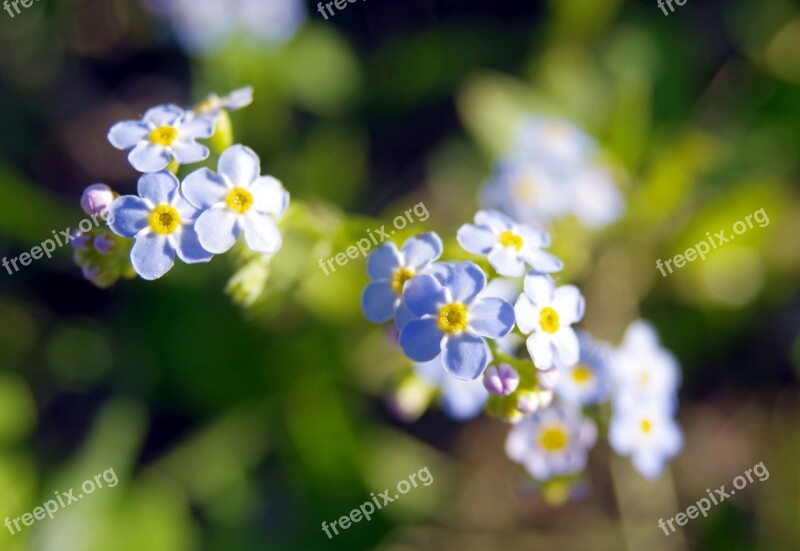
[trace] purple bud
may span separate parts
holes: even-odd
[[[108,209],[114,199],[114,193],[106,184],[94,184],[87,187],[84,191],[82,195],[80,204],[86,214],[91,215],[101,214]]]
[[[557,367],[551,367],[549,370],[537,370],[538,386],[546,390],[551,390],[557,386],[560,374],[560,372]]]
[[[100,269],[101,268],[87,264],[82,267],[82,273],[85,279],[91,282],[95,283],[100,272]]]
[[[496,366],[492,365],[488,367],[484,374],[483,384],[488,391],[492,394],[500,396],[506,396],[514,392],[517,388],[519,384],[519,376],[516,370],[508,364],[504,363]]]
[[[83,251],[87,249],[90,243],[91,238],[91,234],[77,231],[72,234],[74,237],[71,239],[70,244],[76,251]]]
[[[111,253],[117,243],[111,238],[111,236],[105,233],[100,233],[94,240],[93,244],[95,249],[98,252],[103,255],[107,255]]]

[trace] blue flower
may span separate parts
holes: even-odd
[[[200,245],[194,226],[199,211],[186,200],[179,191],[179,182],[173,174],[167,171],[142,175],[138,182],[139,196],[127,195],[118,198],[110,205],[108,223],[112,231],[120,236],[135,239],[131,254],[131,262],[134,269],[142,278],[150,280],[159,278],[171,269],[176,254],[185,263],[208,262],[213,256]]]
[[[361,307],[366,318],[373,323],[381,323],[391,320],[398,312],[398,328],[415,315],[402,306],[402,295],[404,286],[412,277],[424,273],[441,256],[443,248],[441,240],[436,233],[430,232],[417,235],[407,240],[399,251],[393,242],[384,244],[368,256],[367,267],[368,275],[372,280],[363,291],[361,299]],[[449,268],[439,267],[440,273],[445,273]]]
[[[523,465],[534,478],[544,481],[557,476],[574,474],[583,470],[586,464],[588,452],[595,444],[597,436],[597,428],[593,421],[583,416],[578,405],[563,403],[541,408],[511,429],[505,444],[506,452],[510,459]]]
[[[539,160],[554,165],[567,165],[582,164],[590,160],[597,153],[597,146],[594,140],[579,127],[567,119],[549,116],[531,116],[524,120],[519,129],[511,155],[522,158]]]
[[[228,251],[242,232],[249,248],[259,253],[274,254],[281,248],[282,236],[273,218],[284,214],[289,204],[289,194],[275,177],[260,175],[260,160],[256,153],[243,145],[233,145],[220,156],[217,174],[204,167],[186,176],[183,185],[183,193],[191,204],[204,211],[197,220],[196,229],[200,242],[206,250],[218,254]]]
[[[451,376],[442,369],[441,355],[428,362],[414,363],[413,367],[416,375],[439,389],[438,401],[441,408],[446,415],[455,420],[462,421],[476,417],[482,410],[489,396],[481,381],[477,380],[465,381]]]
[[[667,461],[679,453],[683,445],[682,433],[673,416],[674,405],[657,401],[634,403],[615,403],[609,429],[609,443],[618,454],[632,457],[634,467],[645,477],[651,479],[657,478],[662,472]]]
[[[478,378],[489,363],[490,350],[484,338],[497,338],[507,335],[514,326],[514,313],[512,307],[502,299],[477,297],[486,285],[486,274],[473,262],[462,262],[455,266],[448,281],[444,284],[431,274],[424,274],[414,277],[406,284],[403,294],[404,301],[411,312],[420,319],[409,320],[401,329],[399,342],[406,356],[419,363],[432,360],[441,353],[443,366],[448,373],[460,379],[471,380]]]
[[[581,331],[577,331],[580,353],[578,361],[575,365],[569,366],[556,362],[558,372],[558,382],[554,389],[555,394],[564,400],[574,402],[584,406],[599,403],[607,399],[610,392],[610,376],[609,367],[611,348],[609,344],[601,342],[595,342],[589,334]]]
[[[523,276],[526,263],[537,272],[546,273],[560,271],[563,267],[563,262],[541,249],[550,245],[548,233],[531,229],[527,226],[517,224],[499,211],[482,211],[474,216],[475,225],[465,223],[458,231],[457,240],[464,249],[474,254],[487,255],[489,262],[499,275],[513,277]]]
[[[152,108],[146,112],[141,120],[128,120],[116,124],[109,130],[108,139],[116,149],[130,151],[128,158],[132,166],[138,171],[147,173],[160,171],[167,167],[173,157],[179,164],[188,164],[202,161],[209,156],[209,148],[195,142],[197,138],[210,138],[214,132],[215,121],[213,117],[203,116],[190,116],[181,108],[175,105],[169,104]]]
[[[202,115],[204,114],[215,115],[221,110],[234,111],[241,109],[250,105],[253,100],[253,90],[252,86],[247,86],[231,92],[225,96],[221,97],[214,93],[210,94],[206,99],[198,103],[194,108],[194,113]]]

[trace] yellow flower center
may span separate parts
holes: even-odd
[[[585,384],[589,382],[593,377],[593,372],[589,367],[584,364],[579,364],[573,368],[572,373],[572,377],[575,382],[579,384]]]
[[[159,205],[149,214],[149,225],[153,232],[164,235],[172,233],[177,230],[180,224],[180,216],[177,210],[168,205]]]
[[[648,419],[644,419],[641,423],[641,430],[646,434],[650,432],[652,428],[652,424]]]
[[[517,183],[512,192],[512,194],[516,200],[525,203],[529,203],[535,200],[538,195],[537,185],[535,181],[529,178],[525,178],[517,182]]]
[[[405,282],[411,279],[415,275],[415,271],[410,268],[404,267],[400,268],[393,273],[391,280],[391,284],[394,291],[398,295],[402,294]]]
[[[169,126],[162,126],[150,132],[149,138],[152,143],[164,146],[169,146],[177,139],[178,131],[176,128]]]
[[[566,431],[560,426],[554,426],[542,430],[539,436],[539,443],[541,448],[549,452],[557,452],[563,450],[567,447],[569,439]]]
[[[438,319],[438,324],[441,329],[448,333],[457,333],[463,331],[467,325],[467,309],[462,303],[452,303],[442,307],[439,312]]]
[[[226,198],[226,203],[229,208],[239,214],[245,214],[252,206],[254,201],[253,196],[249,191],[243,188],[237,187],[229,192]]]
[[[548,333],[554,333],[559,330],[560,325],[559,322],[559,315],[552,307],[544,307],[540,313],[540,324],[543,330]]]
[[[523,240],[521,236],[515,234],[508,230],[503,232],[500,236],[499,240],[501,244],[505,247],[514,247],[518,252],[523,246]]]

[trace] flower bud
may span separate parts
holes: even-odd
[[[112,237],[106,233],[101,233],[95,237],[93,244],[96,251],[102,255],[106,255],[110,254],[115,247],[116,243]]]
[[[499,396],[506,396],[514,392],[517,388],[519,384],[519,376],[516,370],[508,364],[503,363],[496,366],[494,365],[489,366],[485,372],[483,382],[485,388],[492,394]]]
[[[91,234],[78,231],[72,233],[73,237],[69,242],[73,249],[77,251],[83,251],[87,249],[90,243],[91,239]]]
[[[526,415],[534,412],[540,407],[540,401],[536,392],[528,391],[520,393],[517,398],[517,409]]]
[[[552,390],[557,386],[560,374],[560,372],[557,367],[552,367],[546,370],[538,370],[537,372],[538,386],[545,390]]]
[[[94,184],[87,187],[83,192],[80,203],[82,208],[86,214],[91,215],[101,214],[109,208],[114,199],[114,193],[106,184]]]

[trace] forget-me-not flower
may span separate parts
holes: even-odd
[[[595,443],[597,436],[597,428],[593,421],[583,416],[579,407],[575,405],[561,403],[542,408],[523,420],[512,428],[507,438],[505,446],[506,452],[510,459],[523,465],[534,478],[544,481],[556,476],[574,474],[582,471],[585,467],[588,453]]]
[[[564,264],[554,256],[541,249],[550,245],[549,234],[516,223],[508,217],[497,211],[481,211],[477,212],[474,219],[475,224],[465,224],[458,230],[457,239],[462,248],[474,254],[487,255],[488,261],[500,276],[519,277],[525,273],[527,264],[537,272],[546,273],[560,271]]]
[[[566,165],[582,164],[591,159],[598,149],[594,140],[579,127],[567,119],[550,116],[533,116],[524,120],[520,126],[512,152],[512,156],[528,159],[536,159],[555,166]]]
[[[471,380],[478,378],[489,364],[490,350],[484,338],[497,338],[507,335],[514,327],[514,311],[508,303],[498,298],[482,298],[478,296],[486,285],[486,274],[473,262],[463,262],[455,265],[449,279],[444,285],[432,274],[415,275],[406,285],[403,294],[406,307],[419,318],[407,322],[400,331],[399,343],[407,356],[418,363],[432,360],[441,353],[443,366],[448,373],[460,379]]]
[[[550,276],[537,274],[531,270],[524,278],[524,291],[519,297],[515,305],[516,322],[523,334],[530,335],[526,342],[527,348],[538,369],[546,369],[554,365],[556,361],[564,365],[572,366],[579,360],[579,345],[577,336],[571,325],[581,320],[584,314],[585,300],[576,286],[567,285],[556,288],[553,280]]]
[[[609,365],[611,349],[609,344],[595,341],[590,335],[582,331],[577,331],[580,349],[579,360],[572,367],[555,362],[559,371],[558,382],[554,389],[555,394],[566,401],[574,402],[584,406],[599,403],[607,399],[610,392],[610,380]]]
[[[284,214],[289,204],[289,194],[275,177],[260,175],[260,160],[256,153],[249,148],[241,145],[233,145],[222,153],[219,160],[217,174],[204,167],[185,177],[182,190],[188,201],[203,211],[196,223],[196,229],[200,242],[206,250],[218,254],[228,251],[242,232],[249,248],[258,253],[273,254],[278,251],[282,243],[282,236],[273,218]]]
[[[188,202],[179,191],[179,182],[173,174],[167,171],[142,175],[137,183],[139,196],[127,195],[118,198],[110,205],[108,223],[112,231],[120,236],[135,239],[130,258],[134,270],[144,279],[151,280],[159,278],[172,268],[176,254],[185,263],[208,262],[214,256],[200,245],[194,226],[199,210]]]
[[[210,94],[207,98],[195,105],[194,109],[194,113],[199,114],[215,114],[222,110],[231,111],[235,111],[248,106],[253,102],[253,90],[252,86],[247,86],[242,88],[235,90],[226,95],[221,97],[214,93]]]
[[[372,282],[367,285],[362,294],[361,301],[362,310],[366,318],[373,323],[381,323],[391,320],[403,305],[402,297],[405,284],[412,278],[423,273],[442,255],[443,246],[440,238],[434,231],[417,235],[407,239],[400,250],[391,242],[385,243],[370,254],[367,261],[367,270]],[[398,328],[415,315],[403,307],[402,320],[398,320]],[[443,280],[449,277],[449,267],[441,266],[437,272]]]
[[[155,107],[147,111],[141,120],[130,120],[115,124],[109,131],[108,138],[111,144],[117,149],[129,151],[129,161],[136,170],[147,173],[164,170],[173,158],[180,164],[188,164],[198,162],[208,158],[210,151],[206,146],[196,143],[196,139],[209,138],[213,135],[215,122],[212,116],[190,116],[181,108],[175,105],[168,104]]]
[[[440,355],[430,361],[412,364],[417,376],[439,389],[438,402],[443,412],[454,420],[463,421],[477,416],[482,410],[488,398],[489,394],[480,380],[462,380],[454,377],[444,371]]]

